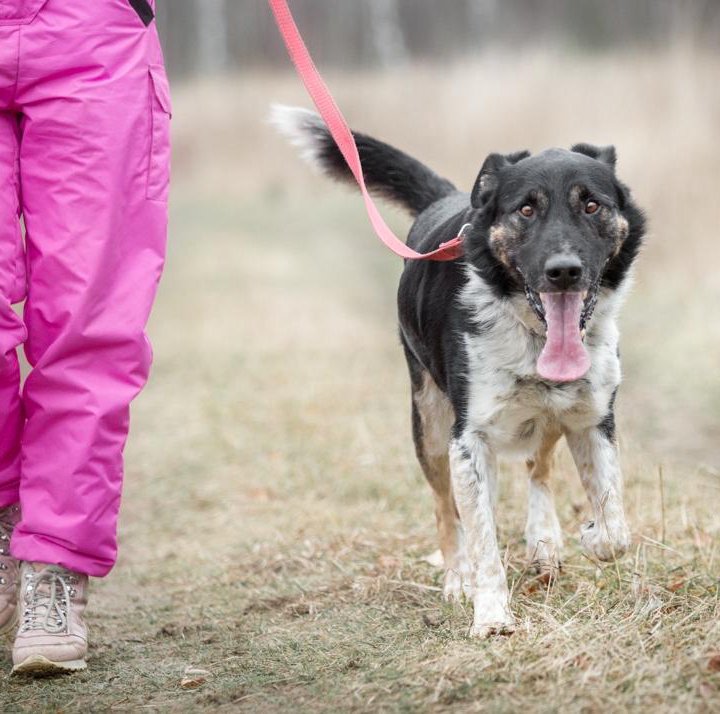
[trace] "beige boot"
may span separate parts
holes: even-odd
[[[86,668],[87,632],[83,616],[87,601],[88,577],[56,565],[36,563],[23,563],[21,567],[22,619],[13,650],[13,673],[38,674],[49,674],[82,670]]]
[[[19,563],[10,555],[9,546],[13,530],[19,519],[20,513],[17,505],[0,509],[0,637],[7,637],[13,635],[18,622],[17,596],[19,577]]]

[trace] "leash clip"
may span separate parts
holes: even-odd
[[[430,255],[436,256],[443,253],[444,258],[434,257],[432,259],[441,260],[453,260],[463,255],[464,251],[464,243],[465,235],[468,229],[472,228],[472,223],[464,223],[456,237],[448,241],[440,243],[439,248]]]
[[[440,243],[439,248],[444,248],[448,246],[457,246],[461,245],[465,237],[465,234],[468,229],[472,228],[472,223],[465,223],[461,228],[456,237],[448,241],[442,242]]]
[[[472,228],[472,224],[468,222],[468,223],[463,224],[458,234],[457,238],[461,240],[463,240],[467,231]]]

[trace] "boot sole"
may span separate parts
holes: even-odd
[[[54,662],[41,655],[31,655],[22,662],[14,666],[11,672],[12,675],[19,674],[35,676],[47,676],[55,674],[67,673],[81,671],[86,669],[87,665],[84,659],[73,660],[58,662]]]

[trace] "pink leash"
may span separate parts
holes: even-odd
[[[415,251],[398,238],[387,225],[379,212],[366,187],[357,147],[348,125],[319,73],[299,32],[286,0],[268,0],[275,17],[278,28],[297,71],[306,88],[355,178],[362,193],[369,219],[376,233],[383,243],[397,255],[406,259],[449,261],[459,257],[463,254],[462,234],[447,242],[441,243],[439,248],[427,253],[419,253]]]

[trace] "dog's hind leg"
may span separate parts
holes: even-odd
[[[412,413],[413,435],[418,459],[434,494],[436,519],[445,570],[445,576],[443,592],[446,599],[459,600],[464,593],[470,596],[470,568],[465,548],[462,527],[460,523],[452,491],[448,451],[451,430],[454,419],[454,412],[448,399],[437,386],[428,372],[420,368],[414,361],[410,364],[412,387]]]
[[[556,512],[553,496],[549,482],[553,451],[561,432],[550,430],[545,433],[536,453],[527,463],[529,473],[528,512],[525,534],[528,559],[537,568],[540,573],[549,577],[554,577],[559,569],[562,545],[562,533]]]

